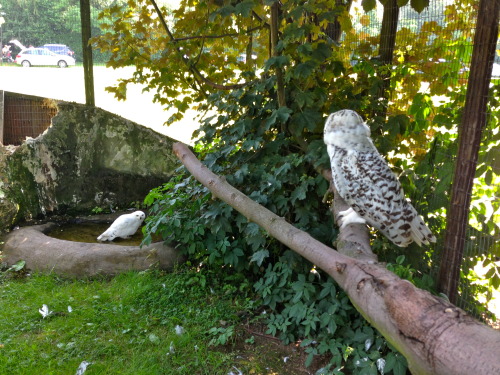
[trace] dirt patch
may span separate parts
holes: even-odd
[[[308,355],[300,345],[300,342],[284,345],[279,338],[274,337],[265,333],[267,327],[263,324],[245,324],[238,327],[237,331],[238,333],[236,341],[231,345],[227,345],[227,350],[235,355],[234,362],[233,374],[239,374],[238,369],[242,374],[277,375],[313,375],[320,369],[327,365],[330,359],[330,356],[316,356],[310,366],[306,368],[305,363]]]

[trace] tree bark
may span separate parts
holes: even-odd
[[[272,56],[276,57],[280,55],[277,45],[279,40],[278,36],[279,26],[279,21],[280,5],[278,1],[275,1],[271,6],[271,24],[270,27]],[[285,86],[284,84],[283,71],[281,67],[276,67],[277,91],[277,95],[279,106],[282,107],[286,106]]]
[[[84,77],[85,89],[86,105],[94,107],[95,105],[94,76],[93,73],[93,60],[92,47],[90,43],[91,35],[90,3],[90,0],[80,0],[81,28],[82,26],[82,48]]]
[[[372,264],[378,261],[378,257],[373,252],[370,246],[368,227],[363,224],[349,224],[339,233],[336,243],[337,251],[342,254],[356,259],[365,261]],[[339,218],[339,213],[350,208],[338,193],[333,182],[331,169],[321,171],[323,176],[330,183],[330,190],[334,195],[334,201],[330,208],[331,212],[339,228],[341,224]]]
[[[329,23],[325,29],[325,33],[336,45],[340,45],[340,41],[342,33],[342,28],[338,19],[338,15],[335,15],[333,21]],[[348,0],[344,2],[344,0],[335,0],[335,9],[339,9],[337,8],[343,7],[348,14],[352,4],[352,0]]]
[[[417,288],[407,281],[401,279],[378,264],[372,264],[346,256],[325,245],[288,223],[282,218],[256,203],[206,168],[183,143],[175,143],[173,148],[176,155],[197,180],[207,187],[215,197],[219,198],[241,213],[249,220],[261,226],[272,236],[328,273],[345,290],[356,309],[396,348],[407,358],[409,367],[413,374],[425,374],[488,375],[500,373],[500,357],[497,352],[500,345],[500,333],[478,322],[450,303]]]
[[[445,235],[444,247],[438,277],[438,289],[447,295],[451,302],[455,303],[458,295],[458,284],[465,243],[471,197],[482,133],[486,123],[488,93],[498,35],[498,26],[500,6],[500,0],[481,0],[479,8],[469,80],[467,87],[466,101],[459,132],[459,145],[451,195],[450,206],[447,215],[447,225]]]
[[[382,69],[380,74],[382,81],[379,91],[379,99],[383,99],[386,103],[390,98],[391,94],[390,91],[391,75],[390,68],[392,64],[394,56],[394,50],[396,42],[396,35],[399,18],[399,6],[397,0],[388,0],[384,3],[383,10],[383,16],[380,34],[379,51],[379,56]],[[386,117],[387,107],[385,105],[383,110],[376,115],[384,118]]]
[[[384,5],[383,17],[380,35],[379,52],[380,60],[383,65],[392,65],[394,51],[396,40],[396,35],[399,17],[399,8],[397,0],[387,0]]]

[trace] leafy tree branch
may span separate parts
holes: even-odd
[[[241,35],[240,33],[225,33],[227,34],[213,35],[203,35],[193,36],[179,37],[175,38],[175,41],[181,41],[199,39],[219,39],[227,37],[237,37]],[[249,29],[244,32],[249,35],[254,32],[262,29],[265,26],[256,26],[258,27],[249,28]]]
[[[162,13],[155,0],[149,0],[152,4],[158,16],[165,31],[169,37],[172,43],[174,43],[177,53],[186,66],[192,73],[196,80],[200,83],[200,81],[209,86],[216,89],[221,90],[232,90],[241,88],[247,86],[249,83],[234,84],[230,85],[226,85],[218,84],[205,77],[198,69],[194,64],[191,64],[188,58],[184,56],[183,52],[177,44],[180,39],[176,39],[173,35],[168,26],[164,18]]]

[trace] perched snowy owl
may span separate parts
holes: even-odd
[[[105,232],[100,235],[97,239],[99,241],[111,241],[118,237],[127,238],[131,236],[135,233],[142,223],[146,215],[141,211],[136,211],[129,214],[125,214],[118,217]]]
[[[330,114],[326,121],[324,131],[324,139],[330,159],[334,184],[340,195],[351,208],[340,213],[342,227],[352,223],[367,223],[381,231],[388,238],[399,247],[405,247],[414,241],[419,245],[437,241],[436,239],[412,205],[405,198],[400,183],[383,158],[378,152],[370,138],[370,130],[357,113],[351,110],[343,110]]]

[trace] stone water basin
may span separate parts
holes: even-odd
[[[109,226],[113,218],[107,217],[100,220],[94,218],[82,219],[62,225],[53,222],[37,225],[22,227],[9,233],[5,238],[4,244],[0,248],[3,263],[10,266],[21,260],[26,261],[26,268],[34,272],[54,273],[64,276],[81,278],[102,275],[115,275],[119,273],[133,270],[140,271],[155,267],[162,269],[169,270],[183,259],[179,251],[172,246],[163,242],[155,242],[147,246],[140,246],[142,235],[139,229],[136,235],[127,240],[117,239],[111,242],[97,242],[96,237]]]
[[[72,222],[57,226],[46,233],[48,236],[59,239],[78,242],[107,244],[111,245],[132,246],[140,246],[143,238],[142,226],[134,235],[127,239],[117,238],[112,241],[98,242],[96,238],[110,226],[110,222],[92,221],[84,221],[82,222]],[[157,241],[161,240],[159,237]]]

